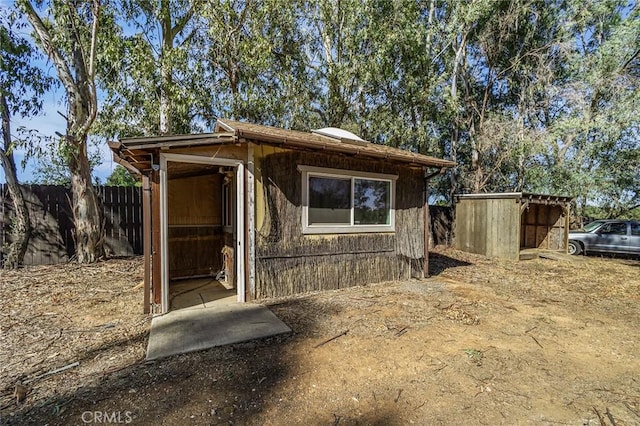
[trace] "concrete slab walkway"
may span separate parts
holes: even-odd
[[[265,306],[254,304],[232,303],[234,304],[222,304],[205,308],[176,310],[152,319],[146,359],[153,360],[179,354],[262,338],[291,332],[290,328],[279,319]]]

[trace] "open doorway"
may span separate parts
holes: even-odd
[[[520,220],[520,250],[531,249],[536,249],[566,251],[566,220],[567,214],[561,204],[543,204],[530,202],[524,205]]]
[[[223,161],[187,155],[165,154],[161,167],[162,192],[163,198],[162,203],[163,258],[167,260],[163,264],[162,311],[199,307],[210,307],[214,303],[224,303],[243,301],[243,275],[239,274],[238,249],[238,235],[242,235],[241,205],[242,193],[238,184],[239,166],[229,160]]]

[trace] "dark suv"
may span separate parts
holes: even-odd
[[[596,220],[585,226],[583,230],[569,232],[569,238],[568,253],[577,255],[583,253],[599,252],[606,253],[633,254],[640,255],[640,222],[636,221],[620,220]]]

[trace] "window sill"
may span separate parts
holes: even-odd
[[[304,235],[325,234],[361,234],[368,233],[366,234],[377,233],[395,233],[395,227],[387,225],[365,225],[361,226],[304,226],[302,232]]]

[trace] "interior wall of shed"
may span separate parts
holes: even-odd
[[[177,173],[173,176],[169,175],[167,192],[168,218],[168,249],[169,275],[170,279],[185,278],[203,276],[214,276],[223,269],[223,249],[228,238],[223,227],[222,216],[222,188],[224,176],[215,170],[203,175],[190,176]]]
[[[532,248],[536,249],[561,250],[565,250],[565,214],[562,207],[558,205],[553,205],[529,203],[524,209],[521,215],[520,249]]]

